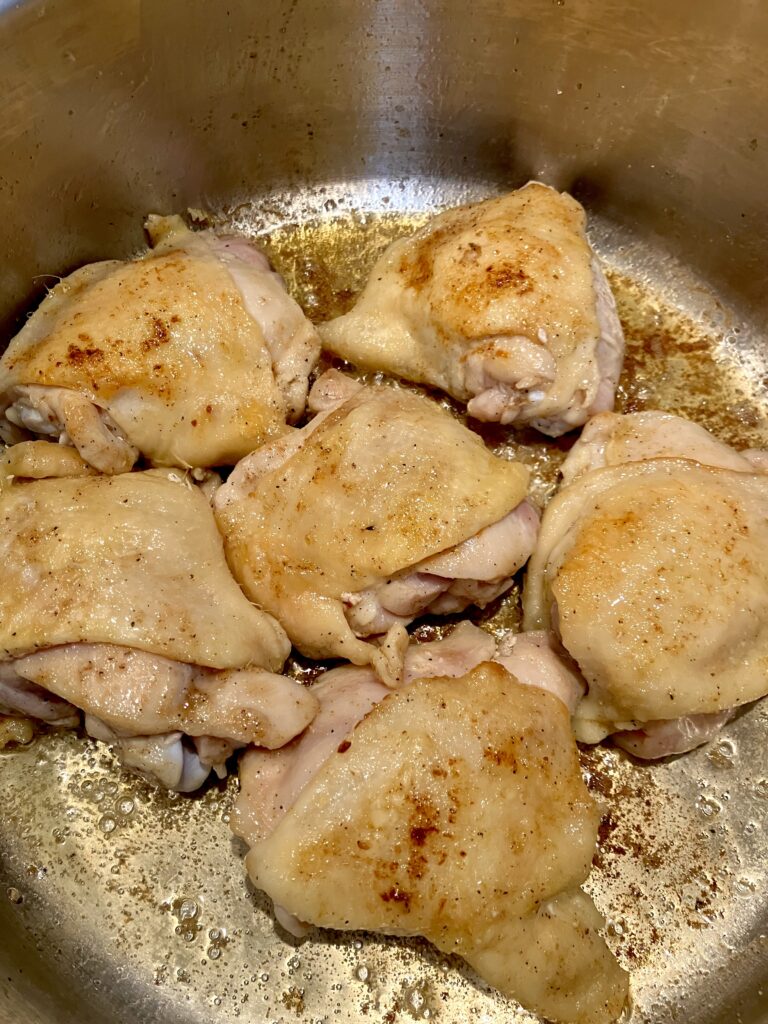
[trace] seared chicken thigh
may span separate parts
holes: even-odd
[[[332,371],[315,385],[309,404],[323,410],[303,429],[262,448],[241,462],[213,499],[230,566],[249,596],[279,619],[297,648],[310,657],[343,657],[358,665],[371,664],[389,685],[399,680],[407,637],[404,626],[426,611],[459,611],[472,602],[483,605],[510,586],[513,576],[533,550],[539,515],[525,499],[529,472],[522,465],[493,456],[477,436],[427,398],[385,386],[363,387]],[[383,636],[381,644],[359,638]]]
[[[462,955],[486,981],[549,1019],[584,1024],[614,1020],[626,1002],[627,982],[598,933],[603,919],[578,885],[587,877],[595,847],[599,812],[584,787],[565,705],[536,687],[523,686],[498,665],[486,662],[466,671],[491,638],[477,646],[470,625],[444,659],[440,643],[429,644],[434,673],[448,664],[452,675],[411,680],[398,691],[388,691],[368,669],[342,668],[326,674],[311,688],[321,702],[319,715],[301,738],[273,755],[251,750],[241,761],[241,786],[232,826],[251,846],[246,863],[252,880],[275,900],[277,920],[296,931],[297,919],[326,927],[426,936],[443,951]]]
[[[552,437],[562,434],[598,412],[611,409],[623,359],[624,340],[611,291],[585,236],[585,212],[575,200],[535,181],[505,196],[440,214],[412,236],[394,242],[375,265],[366,286],[352,311],[320,327],[324,347],[355,364],[440,388],[466,404],[469,414],[481,420],[532,425]]]
[[[87,730],[132,752],[127,759],[137,764],[137,743],[153,750],[146,770],[174,788],[196,788],[214,766],[220,771],[231,750],[252,743],[278,747],[303,730],[315,713],[316,701],[306,689],[278,674],[291,646],[279,624],[249,603],[229,573],[211,509],[204,495],[178,472],[157,470],[111,477],[89,475],[25,479],[21,474],[26,466],[36,473],[53,472],[58,454],[67,473],[72,470],[72,455],[53,443],[45,457],[38,450],[46,442],[28,442],[7,454],[0,479],[0,553],[4,566],[4,583],[0,593],[0,709],[43,719],[51,724],[72,726],[78,719],[76,708],[85,712]]]
[[[320,351],[316,333],[263,255],[245,240],[189,231],[178,217],[150,217],[146,225],[155,248],[144,257],[127,262],[107,261],[82,267],[54,287],[0,359],[0,435],[11,443],[36,434],[73,445],[87,462],[106,474],[128,471],[141,453],[157,465],[200,467],[233,463],[268,439],[278,436],[304,411],[308,376]]]
[[[577,738],[594,743],[610,733],[618,733],[617,741],[640,757],[658,757],[690,749],[709,739],[732,715],[732,709],[768,694],[768,516],[768,475],[756,470],[760,460],[754,453],[737,453],[693,423],[663,413],[643,413],[623,417],[606,415],[591,422],[562,468],[567,483],[546,510],[537,549],[531,561],[524,593],[525,629],[554,629],[588,683],[588,692],[575,711]]]
[[[291,743],[279,750],[250,750],[241,758],[240,771],[243,795],[236,804],[232,828],[251,843],[267,836],[336,748],[375,705],[379,703],[391,692],[370,666],[346,665],[323,673],[310,689],[319,702],[319,711],[306,730]],[[444,639],[423,643],[410,642],[404,656],[403,684],[407,685],[418,679],[439,677],[452,678],[463,676],[482,663],[496,661],[522,683],[537,686],[562,698],[564,690],[553,683],[554,673],[561,674],[565,668],[562,662],[541,660],[552,671],[535,673],[526,663],[529,647],[542,645],[537,633],[506,637],[499,646],[491,635],[469,622],[460,622]],[[302,934],[301,923],[277,909],[283,923],[297,934]],[[512,667],[522,669],[520,675],[512,671]]]

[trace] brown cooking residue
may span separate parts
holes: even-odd
[[[580,748],[581,767],[589,789],[603,810],[592,873],[585,887],[595,898],[608,919],[607,938],[619,959],[628,969],[649,965],[680,947],[681,931],[691,934],[708,928],[723,916],[733,866],[738,861],[734,846],[702,818],[693,802],[686,801],[654,765],[635,762],[618,750],[602,747]],[[718,864],[718,878],[712,871],[713,863]],[[664,907],[667,914],[655,912],[657,907]]]
[[[374,215],[355,214],[351,216],[312,221],[277,229],[262,241],[271,260],[287,282],[289,289],[313,322],[319,323],[347,312],[364,285],[372,265],[390,242],[421,227],[427,219],[424,215],[405,216],[392,214]]]
[[[674,308],[660,304],[646,289],[628,277],[614,271],[607,274],[615,296],[627,344],[623,371],[617,393],[616,411],[633,412],[649,409],[658,409],[683,415],[700,423],[726,442],[740,448],[763,446],[768,438],[768,421],[761,398],[733,361],[722,354],[719,337]]]
[[[285,1008],[291,1010],[298,1015],[304,1014],[304,995],[303,991],[295,986],[292,986],[281,994],[280,1000]]]

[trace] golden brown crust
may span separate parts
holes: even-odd
[[[356,663],[371,648],[356,641],[343,615],[342,595],[363,590],[465,540],[504,517],[525,497],[529,474],[524,465],[492,456],[479,437],[429,400],[406,391],[383,387],[365,388],[324,417],[319,426],[306,433],[303,444],[275,469],[256,473],[248,483],[247,460],[217,495],[216,512],[232,570],[251,598],[280,619],[294,643],[309,656],[343,656]],[[252,456],[260,464],[266,449]]]
[[[611,1021],[621,1010],[627,991],[626,979],[598,935],[601,917],[578,887],[591,867],[600,815],[583,782],[567,709],[555,696],[522,685],[497,664],[484,663],[460,679],[423,679],[388,696],[365,717],[328,760],[271,834],[254,846],[246,861],[254,882],[291,913],[322,926],[424,935],[444,951],[461,953],[496,987],[549,1017],[582,1022]]]
[[[115,476],[6,482],[0,491],[0,550],[4,568],[4,584],[0,591],[0,659],[12,658],[42,648],[77,642],[108,643],[144,650],[189,663],[218,668],[239,668],[252,663],[279,670],[290,647],[280,626],[248,602],[229,573],[210,507],[202,492],[160,471]]]
[[[531,562],[526,587],[526,628],[548,627],[554,600],[562,640],[591,687],[576,716],[607,723],[604,733],[612,730],[611,723],[677,718],[683,715],[714,713],[764,695],[768,668],[768,581],[764,553],[768,544],[767,475],[706,467],[690,461],[662,458],[591,471],[558,494],[545,513],[538,549]]]
[[[526,378],[532,359],[529,351],[523,361],[513,339],[523,340],[554,369],[541,377],[542,395],[525,406],[524,420],[558,417],[575,402],[587,410],[597,394],[601,372],[597,353],[601,332],[596,303],[594,258],[585,234],[585,211],[574,199],[536,182],[503,196],[441,213],[412,236],[394,241],[376,264],[365,288],[351,312],[321,326],[324,347],[357,365],[441,388],[460,400],[467,402],[491,383],[478,384],[477,373],[486,356],[493,365],[491,376],[503,383]]]
[[[232,462],[285,429],[286,404],[273,378],[271,359],[261,330],[246,310],[241,296],[226,269],[214,259],[198,253],[177,250],[126,263],[101,263],[82,268],[56,286],[3,356],[0,367],[0,402],[8,406],[14,386],[39,385],[78,391],[108,413],[127,438],[154,461],[163,464],[205,466]]]

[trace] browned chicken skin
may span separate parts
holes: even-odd
[[[106,474],[129,471],[140,453],[159,466],[204,467],[233,463],[268,439],[278,436],[304,411],[308,377],[320,352],[318,336],[263,255],[245,240],[188,231],[178,217],[151,217],[147,224],[155,248],[140,260],[99,262],[77,270],[54,287],[0,359],[0,436],[11,442],[32,435],[55,438],[75,447],[87,462]]]
[[[327,927],[426,936],[443,951],[462,955],[486,981],[551,1020],[584,1024],[613,1021],[627,998],[627,981],[598,933],[603,921],[589,898],[578,887],[588,873],[595,847],[599,811],[584,788],[565,704],[535,686],[523,686],[499,665],[485,662],[467,671],[469,661],[485,656],[470,627],[459,640],[468,662],[455,650],[444,660],[440,643],[431,644],[434,673],[449,668],[451,677],[414,678],[398,691],[388,691],[368,669],[344,668],[325,674],[314,686],[321,712],[301,739],[273,754],[251,751],[243,760],[233,827],[252,846],[246,862],[252,880],[275,900],[278,920],[296,930],[297,919]]]
[[[637,756],[651,758],[684,752],[707,741],[732,717],[733,709],[768,693],[768,574],[766,570],[768,478],[762,453],[737,452],[694,423],[666,413],[646,412],[624,416],[605,414],[592,420],[562,466],[566,484],[545,511],[538,547],[530,563],[524,597],[525,629],[554,629],[586,680],[589,691],[576,709],[574,722],[578,738],[591,743],[617,732],[617,741]]]
[[[584,423],[589,416],[611,408],[623,358],[624,342],[612,294],[585,236],[585,212],[573,198],[534,181],[523,188],[502,197],[441,213],[414,235],[394,242],[375,265],[366,286],[351,312],[320,327],[324,346],[354,364],[438,387],[465,403],[469,414],[481,420],[530,425],[553,437]]]
[[[263,448],[241,462],[214,498],[216,514],[233,572],[252,599],[280,619],[296,647],[310,657],[344,657],[356,664],[374,664],[383,679],[394,685],[400,677],[407,624],[422,612],[461,610],[474,601],[482,605],[510,586],[513,575],[529,557],[538,527],[538,513],[525,499],[529,473],[521,464],[493,456],[476,435],[428,399],[404,390],[382,386],[363,387],[333,371],[318,381],[309,400],[312,407],[322,409],[304,429]],[[381,644],[362,639],[379,636]]]

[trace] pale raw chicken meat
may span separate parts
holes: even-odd
[[[503,636],[493,660],[504,667],[522,683],[537,686],[554,694],[567,706],[571,714],[575,714],[588,688],[578,668],[559,642],[554,633],[541,630]],[[735,710],[730,709],[723,712],[690,716],[667,720],[645,722],[640,729],[616,732],[611,737],[613,743],[640,759],[651,760],[687,752],[710,741],[735,714]]]
[[[0,662],[0,714],[18,714],[60,728],[76,728],[80,721],[80,716],[77,710],[67,701],[29,681],[19,676],[15,669],[15,662]]]
[[[319,354],[319,337],[262,253],[245,239],[188,230],[179,217],[152,216],[146,225],[154,247],[146,256],[126,262],[108,261],[88,265],[64,278],[52,289],[0,359],[0,436],[10,443],[37,435],[74,446],[86,461],[103,473],[129,471],[140,454],[155,464],[194,468],[233,463],[265,441],[281,435],[304,411],[308,378]]]
[[[73,448],[66,447],[42,440],[21,442],[5,449],[0,456],[0,486],[16,477],[23,479],[42,479],[60,477],[72,478],[97,475],[97,471]]]
[[[736,709],[728,709],[721,712],[646,722],[638,729],[617,732],[612,735],[612,742],[641,760],[653,760],[688,752],[711,741],[736,714]]]
[[[276,749],[292,739],[310,721],[317,704],[307,689],[280,675],[257,668],[217,670],[179,662],[143,651],[114,645],[78,643],[58,646],[18,659],[0,669],[11,670],[17,678],[16,700],[9,694],[17,710],[35,715],[36,711],[23,688],[32,682],[45,696],[47,703],[59,696],[75,719],[65,721],[38,712],[36,716],[57,725],[78,724],[77,708],[86,713],[86,729],[96,738],[115,744],[123,761],[136,768],[136,745],[160,744],[165,755],[161,763],[143,769],[171,788],[184,791],[199,788],[213,767],[221,777],[226,773],[225,762],[235,749],[251,744]],[[4,692],[0,673],[0,700]]]
[[[115,743],[127,764],[142,768],[141,749],[148,755],[144,771],[178,790],[197,786],[213,768],[221,773],[232,750],[250,744],[279,747],[303,730],[315,714],[317,701],[305,688],[278,673],[291,647],[280,625],[246,599],[229,572],[213,514],[205,495],[178,471],[154,470],[111,477],[95,476],[76,454],[48,442],[27,442],[8,451],[0,468],[0,553],[4,566],[4,584],[0,592],[0,710],[37,718],[55,726],[75,727],[83,710],[90,733]],[[55,476],[57,457],[62,472],[72,473],[80,460],[81,476]]]
[[[468,414],[481,420],[520,425],[529,424],[554,437],[584,423],[592,414],[611,409],[623,360],[624,339],[611,290],[585,235],[585,211],[572,197],[533,181],[521,189],[501,197],[441,213],[413,235],[393,242],[373,268],[365,288],[351,312],[320,326],[323,347],[362,368],[381,371],[442,389],[467,405]]]
[[[482,606],[507,589],[534,547],[539,514],[526,499],[529,471],[519,463],[491,455],[479,437],[426,397],[383,385],[364,387],[332,370],[314,385],[309,406],[319,412],[305,428],[260,449],[240,463],[213,499],[230,566],[248,596],[279,619],[296,647],[309,657],[342,657],[358,665],[371,664],[389,686],[400,681],[407,625],[420,614],[461,611],[472,603]]]
[[[622,416],[605,414],[591,422],[563,465],[565,485],[546,510],[536,551],[530,563],[524,594],[524,629],[553,629],[585,679],[589,691],[576,708],[574,723],[578,739],[591,743],[617,733],[617,743],[638,757],[655,758],[681,753],[708,741],[734,715],[732,710],[768,694],[768,572],[766,568],[768,480],[758,452],[737,453],[696,424],[666,413],[647,412]]]
[[[363,929],[397,935],[424,935],[445,952],[460,954],[490,984],[551,1020],[586,1024],[613,1021],[627,999],[627,981],[598,932],[605,922],[579,886],[590,870],[600,815],[584,786],[565,704],[535,686],[523,686],[500,666],[488,661],[496,644],[468,624],[443,643],[429,644],[433,677],[411,678],[397,691],[387,690],[368,669],[344,668],[327,673],[312,688],[321,703],[319,715],[300,739],[273,755],[251,750],[241,761],[241,788],[231,826],[251,847],[246,863],[254,884],[273,897],[278,921],[301,934],[303,922],[339,929]]]
[[[573,714],[586,690],[586,686],[578,671],[552,633],[543,630],[504,635],[493,658],[522,684],[536,686],[553,694],[568,708],[569,713]]]

